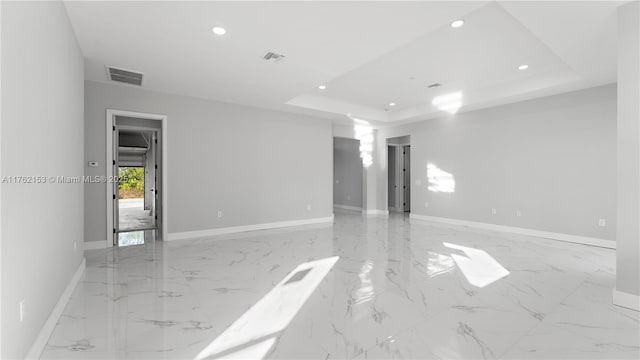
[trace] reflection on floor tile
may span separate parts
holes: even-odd
[[[426,223],[410,223],[405,216],[393,214],[390,219],[362,217],[352,213],[339,213],[333,226],[310,226],[254,232],[172,242],[145,241],[139,246],[87,251],[87,269],[57,325],[42,358],[147,358],[192,359],[301,263],[336,256],[341,257],[281,333],[266,357],[306,359],[327,358],[442,358],[449,359],[490,358],[516,359],[527,358],[640,358],[640,314],[611,305],[611,296],[615,281],[615,251],[537,238]],[[263,339],[257,339],[246,346],[262,345]]]
[[[145,238],[147,238],[147,241],[151,241],[155,240],[154,234],[156,230],[147,230],[143,231],[136,231],[118,232],[118,246],[123,247],[135,245],[141,245],[145,243]]]

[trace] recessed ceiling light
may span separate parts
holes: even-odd
[[[391,107],[395,106],[397,104],[393,102],[390,102],[389,105]]]
[[[451,23],[451,27],[455,28],[459,28],[459,27],[463,26],[465,21],[461,19],[457,19],[459,20],[456,20]]]
[[[214,26],[212,29],[213,33],[220,36],[225,35],[227,32],[228,31],[224,28],[220,26]]]
[[[326,89],[326,85],[320,85],[317,87],[321,90],[325,90]]]
[[[526,64],[522,64],[524,65],[521,65],[517,68],[520,70],[524,70],[528,69],[529,66]]]

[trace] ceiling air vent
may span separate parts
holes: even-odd
[[[271,62],[277,62],[281,60],[286,56],[284,55],[271,52],[267,52],[263,57],[264,60]]]
[[[141,73],[114,67],[107,67],[108,75],[110,80],[114,81],[128,84],[132,85],[141,86],[142,84],[143,74]]]
[[[439,83],[432,83],[434,84],[428,85],[428,88],[435,88],[441,86],[441,84]]]

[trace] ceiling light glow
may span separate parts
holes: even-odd
[[[524,65],[521,65],[517,68],[520,70],[524,70],[528,69],[529,66],[526,64],[522,64]]]
[[[432,101],[432,105],[433,105],[437,108],[442,111],[448,112],[452,114],[456,113],[462,105],[462,92],[454,92],[456,93],[451,93],[435,97]]]
[[[212,28],[212,32],[217,35],[221,36],[226,34],[227,32],[228,31],[224,28],[220,26],[215,26]]]
[[[390,102],[389,105],[391,107],[395,106],[397,104],[393,102]]]
[[[325,90],[326,89],[326,85],[320,85],[317,87],[321,90]]]
[[[463,26],[465,21],[461,19],[457,19],[459,20],[456,20],[451,23],[451,27],[455,28],[459,28],[459,27]]]

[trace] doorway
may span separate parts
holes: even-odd
[[[164,145],[165,116],[108,110],[107,119],[108,132],[107,153],[111,169],[107,174],[111,180],[107,187],[107,227],[112,241],[108,241],[110,246],[124,246],[135,245],[166,238],[166,186],[163,180],[166,175],[166,149]]]
[[[156,131],[144,130],[118,130],[118,152],[116,161],[118,174],[117,200],[118,214],[116,228],[119,232],[157,229],[155,205],[156,200],[155,189],[157,185],[156,158]]]
[[[161,131],[161,124],[157,121],[116,116],[114,139],[114,172],[118,179],[117,186],[114,187],[114,227],[116,236],[114,236],[114,245],[119,246],[139,245],[150,239],[145,236],[145,231],[158,230],[158,211],[155,205],[160,203],[160,193],[156,189],[161,181],[158,170],[160,160],[158,148],[159,147],[158,138]],[[138,234],[129,234],[134,231]]]
[[[363,204],[363,169],[362,160],[360,156],[360,141],[353,139],[334,137],[333,168],[334,181],[333,190],[333,206],[338,209],[362,212]]]
[[[398,167],[398,151],[399,147],[394,145],[388,145],[388,210],[398,212],[402,209],[398,206],[400,202],[400,195],[398,191],[399,183],[397,167]]]
[[[409,213],[411,208],[411,190],[410,147],[410,136],[403,136],[401,137],[391,138],[387,139],[387,163],[388,177],[387,175],[388,184],[387,188],[388,194],[388,210],[394,212],[405,213]]]
[[[403,189],[403,212],[410,212],[411,207],[410,205],[411,195],[410,197],[411,185],[411,181],[410,158],[410,145],[402,145],[402,153]]]

